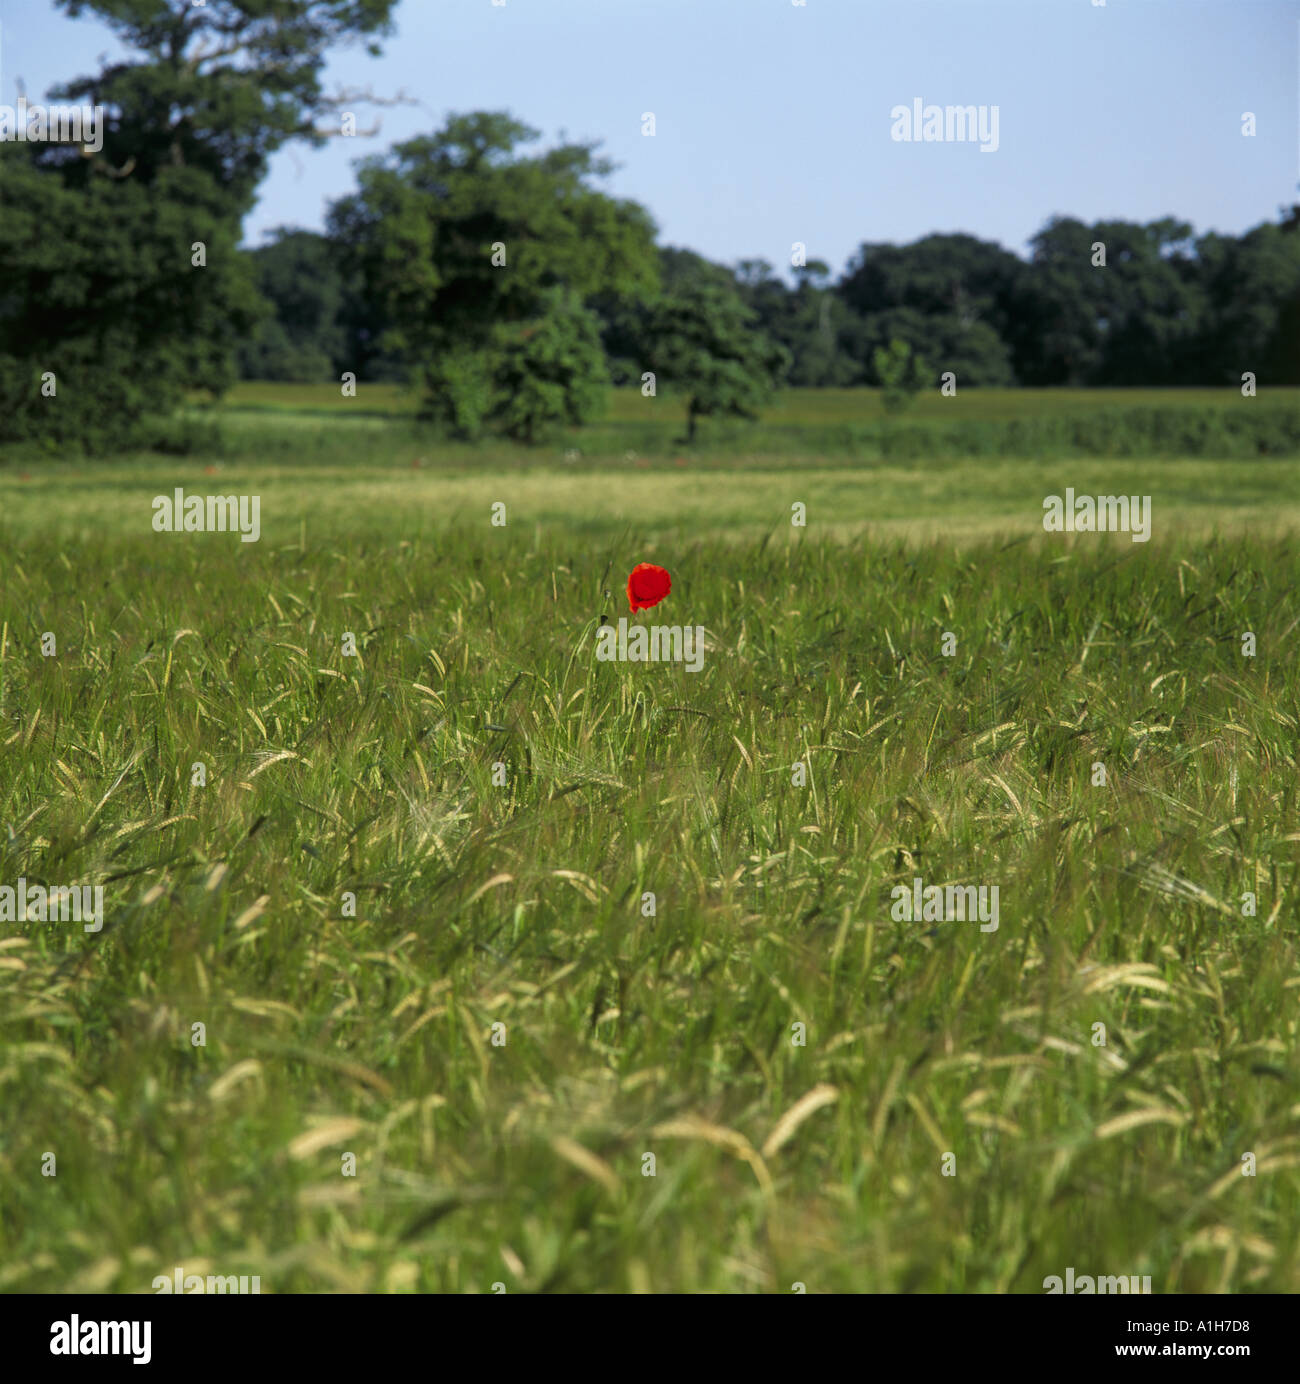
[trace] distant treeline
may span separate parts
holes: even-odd
[[[934,234],[905,245],[864,242],[838,281],[816,258],[793,270],[791,285],[764,259],[746,259],[729,268],[684,249],[657,247],[658,290],[666,296],[704,281],[736,295],[752,312],[754,325],[789,352],[788,384],[807,387],[880,386],[875,353],[895,339],[905,341],[935,379],[951,370],[960,386],[1236,386],[1248,370],[1263,384],[1300,384],[1300,209],[1292,208],[1281,222],[1261,225],[1238,237],[1209,233],[1196,238],[1187,224],[1167,219],[1146,224],[1054,218],[1034,237],[1029,261],[968,234]],[[268,245],[249,253],[269,315],[238,351],[242,378],[303,382],[335,380],[346,370],[370,380],[405,381],[414,374],[402,350],[384,350],[385,316],[368,297],[360,274],[346,273],[347,248],[316,232],[280,229]],[[638,381],[655,355],[646,303],[623,303],[614,289],[587,294],[583,302],[597,316],[610,377],[619,384]]]
[[[179,407],[199,390],[219,397],[240,375],[286,381],[408,379],[420,393],[422,419],[456,438],[498,435],[529,444],[597,418],[613,378],[674,399],[689,444],[700,419],[754,418],[779,385],[882,384],[886,407],[895,410],[950,371],[960,388],[983,385],[1214,385],[1300,383],[1300,210],[1237,237],[1202,235],[1171,219],[1143,225],[1052,220],[1035,239],[1029,261],[968,235],[933,235],[908,246],[865,243],[837,282],[816,258],[793,266],[790,283],[762,260],[724,268],[686,250],[663,248],[649,210],[603,190],[610,166],[592,142],[539,146],[540,134],[506,112],[469,112],[358,163],[355,187],[329,206],[324,235],[292,230],[252,253],[240,248],[241,230],[276,150],[345,134],[364,92],[327,96],[321,78],[331,49],[359,40],[373,53],[392,30],[393,0],[244,0],[197,7],[152,0],[54,0],[63,11],[108,22],[131,56],[70,80],[51,95],[102,111],[97,140],[87,146],[47,129],[0,147],[0,443],[27,442],[52,452],[117,450],[183,421]]]

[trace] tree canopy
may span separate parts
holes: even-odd
[[[318,121],[348,95],[324,97],[320,76],[331,45],[386,33],[395,0],[224,0],[200,7],[183,0],[57,0],[69,15],[95,14],[134,54],[56,88],[54,98],[103,107],[102,146],[98,151],[60,142],[7,142],[0,146],[0,299],[0,438],[38,437],[48,445],[123,445],[149,414],[168,414],[190,389],[222,390],[234,377],[235,346],[270,308],[255,290],[252,264],[238,248],[240,225],[272,153],[292,138],[325,139]]]
[[[644,298],[658,288],[653,220],[639,204],[609,196],[595,184],[611,170],[591,143],[564,144],[532,154],[524,151],[540,134],[502,111],[452,116],[440,131],[398,144],[387,154],[365,160],[359,169],[358,191],[332,205],[327,222],[347,268],[356,272],[374,309],[386,321],[385,346],[401,352],[423,379],[426,414],[465,432],[473,416],[488,417],[495,409],[474,410],[459,396],[494,374],[499,326],[538,318],[547,302],[583,301],[599,293],[616,305]]]
[[[736,291],[699,278],[683,285],[656,305],[649,326],[649,356],[653,372],[686,399],[687,442],[694,441],[698,418],[712,416],[753,418],[784,377],[790,361],[788,350],[759,330],[757,315],[743,303]]]
[[[786,271],[756,254],[723,266],[687,248],[661,245],[649,210],[606,189],[612,167],[591,140],[543,145],[539,132],[506,111],[469,111],[358,163],[356,188],[329,207],[326,234],[283,227],[262,249],[239,249],[240,229],[273,154],[291,140],[321,144],[346,108],[402,100],[354,90],[325,94],[322,71],[332,48],[360,42],[372,53],[391,30],[395,0],[55,0],[68,16],[96,15],[122,40],[130,55],[64,82],[53,97],[104,108],[102,149],[42,140],[0,143],[0,439],[41,438],[47,445],[120,446],[194,390],[222,391],[236,378],[412,380],[423,389],[423,415],[468,438],[491,428],[528,442],[593,415],[608,383],[637,384],[650,371],[684,401],[689,437],[702,417],[748,417],[782,380],[802,386],[878,385],[897,399],[951,371],[961,386],[1233,385],[1249,369],[1261,384],[1300,384],[1300,207],[1240,235],[1202,234],[1172,215],[1145,223],[1052,216],[1034,236],[1026,259],[968,233],[934,233],[902,246],[865,239],[837,280],[824,260],[798,260]]]

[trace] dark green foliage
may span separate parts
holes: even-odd
[[[344,296],[344,280],[334,261],[329,242],[320,234],[279,227],[272,243],[251,253],[258,290],[271,307],[271,313],[239,347],[238,358],[241,377],[292,382],[324,381],[348,368],[344,354],[345,336],[340,320]]]
[[[879,366],[881,350],[888,352],[896,340],[907,346],[917,364],[918,387],[937,386],[940,374],[953,371],[960,387],[1003,387],[1015,383],[1007,346],[988,323],[978,320],[964,324],[953,314],[926,315],[913,308],[897,308],[877,313],[855,324],[846,334],[856,352],[868,360],[867,383],[888,388],[888,383]],[[920,362],[925,362],[927,374],[920,370]]]
[[[611,198],[591,184],[612,170],[590,144],[566,144],[533,155],[521,152],[539,133],[502,112],[452,116],[441,131],[396,145],[389,155],[364,160],[359,171],[359,191],[332,206],[328,220],[346,269],[357,274],[371,307],[387,325],[383,346],[398,352],[424,376],[429,414],[467,436],[484,420],[505,418],[490,396],[501,327],[537,321],[562,289],[582,300],[599,292],[620,303],[653,294],[657,286],[653,221],[640,205]]]
[[[589,305],[602,321],[602,341],[608,358],[611,380],[616,384],[640,383],[643,373],[648,370],[652,352],[651,329],[654,301],[601,291],[589,298]],[[687,285],[701,282],[732,291],[736,282],[732,271],[690,250],[668,246],[656,250],[660,296],[673,294]]]
[[[49,447],[107,449],[131,444],[148,415],[166,415],[188,390],[219,392],[233,382],[235,345],[252,333],[260,311],[248,258],[237,251],[240,224],[271,154],[290,138],[324,139],[315,123],[333,104],[321,94],[320,75],[330,44],[385,31],[394,0],[231,0],[200,7],[160,0],[58,0],[69,15],[93,14],[104,20],[137,55],[54,89],[55,99],[104,106],[103,148],[96,154],[58,143],[6,146],[0,157],[0,441],[39,438]],[[293,333],[271,331],[262,346],[282,373],[303,373]],[[52,371],[57,393],[43,397],[40,376]],[[207,264],[194,263],[197,242]]]
[[[1209,383],[1239,383],[1242,371],[1253,371],[1261,385],[1300,384],[1300,240],[1294,219],[1282,225],[1260,225],[1238,239],[1208,235],[1198,245],[1203,261],[1208,268],[1206,325],[1198,366]]]
[[[1238,240],[1211,234],[1195,239],[1189,225],[1168,217],[1143,225],[1115,220],[1087,225],[1071,218],[1053,218],[1034,239],[1030,263],[970,236],[928,236],[910,246],[864,245],[836,289],[857,317],[840,336],[852,357],[866,364],[882,342],[897,334],[926,356],[934,370],[955,372],[959,387],[1016,383],[1047,386],[1240,385],[1242,372],[1252,371],[1260,384],[1300,383],[1300,352],[1294,328],[1300,324],[1300,239],[1294,221],[1258,227]]]
[[[758,331],[756,315],[743,303],[735,291],[698,278],[659,302],[651,315],[649,332],[652,369],[657,377],[687,400],[687,442],[694,441],[698,418],[712,415],[755,419],[759,407],[770,399],[791,364],[788,350]]]
[[[880,382],[884,406],[888,412],[898,412],[905,408],[924,384],[925,362],[906,341],[896,337],[891,339],[887,347],[877,347],[873,354],[873,365]]]
[[[110,64],[97,74],[75,78],[55,90],[57,99],[100,104],[112,111],[103,149],[90,166],[132,167],[131,176],[150,184],[165,169],[180,165],[204,171],[242,213],[250,207],[270,155],[292,138],[320,145],[328,135],[320,124],[340,103],[324,94],[321,77],[328,50],[362,37],[389,33],[396,0],[216,0],[197,8],[186,0],[55,0],[70,16],[93,15],[105,22],[122,42],[142,55],[141,61]]]
[[[0,148],[0,434],[7,440],[38,439],[51,449],[103,449],[132,442],[145,416],[169,411],[196,385],[218,392],[235,379],[229,341],[252,329],[259,307],[247,261],[236,252],[237,229],[206,174],[189,168],[164,169],[150,188],[131,179],[92,178],[82,187],[70,187],[11,148]],[[193,242],[206,245],[206,268],[192,265]],[[42,375],[53,373],[53,398],[42,395]]]
[[[599,334],[599,322],[572,293],[556,289],[541,298],[538,315],[523,322],[500,324],[489,341],[443,351],[432,361],[425,374],[429,387],[419,416],[463,440],[475,440],[488,430],[530,444],[543,440],[561,426],[582,424],[595,416],[604,403],[609,379]]]
[[[425,391],[419,416],[422,421],[436,424],[453,438],[465,441],[477,440],[482,433],[494,400],[493,373],[495,362],[492,351],[482,344],[446,348],[427,364],[423,372]]]
[[[259,290],[269,307],[269,315],[238,351],[242,378],[297,382],[338,381],[346,370],[367,381],[403,382],[407,374],[401,357],[383,348],[384,324],[367,299],[356,272],[345,273],[339,247],[321,233],[283,227],[274,232],[274,242],[251,252]]]
[[[1191,227],[1168,218],[1143,226],[1125,222],[1101,222],[1089,227],[1073,219],[1055,218],[1035,238],[1032,266],[1017,298],[1023,339],[1017,366],[1026,383],[1083,385],[1223,383],[1222,376],[1202,381],[1188,374],[1204,324],[1205,297],[1203,283],[1208,262],[1192,259]]]
[[[778,379],[805,386],[882,384],[892,405],[950,371],[960,387],[1198,385],[1238,388],[1248,372],[1261,387],[1300,383],[1300,212],[1237,237],[1203,234],[1171,216],[1145,224],[1053,217],[1035,237],[1030,261],[969,234],[932,234],[904,246],[865,242],[835,285],[824,261],[796,265],[791,279],[760,258],[727,269],[685,248],[656,249],[650,213],[599,188],[611,167],[588,142],[532,150],[539,133],[504,112],[470,112],[361,165],[358,190],[331,208],[329,237],[293,230],[249,257],[235,246],[270,156],[292,139],[321,143],[343,98],[326,97],[320,75],[331,47],[389,33],[393,0],[56,0],[65,13],[100,17],[132,53],[54,89],[54,98],[105,107],[102,151],[40,143],[0,148],[0,441],[39,440],[50,449],[119,447],[139,438],[144,419],[165,418],[188,391],[222,392],[238,368],[247,377],[306,383],[352,372],[365,381],[419,380],[430,417],[461,438],[492,428],[523,440],[590,417],[600,377],[637,384],[649,368],[686,396],[689,435],[701,416],[750,417]],[[889,381],[895,340],[908,350],[907,386]],[[595,367],[584,308],[596,313],[606,365]],[[726,304],[717,322],[702,319],[690,301]]]
[[[854,355],[864,365],[869,383],[881,383],[873,364],[876,350],[898,336],[927,358],[936,373],[951,370],[957,374],[959,387],[1014,383],[1010,351],[1014,342],[1015,294],[1027,271],[1023,262],[1006,250],[971,235],[930,235],[910,245],[863,244],[836,290],[861,323],[845,332]]]
[[[555,293],[547,303],[543,315],[524,325],[503,328],[492,377],[492,401],[488,419],[509,437],[532,444],[561,425],[578,425],[591,419],[604,403],[608,379],[597,319],[571,294]]]
[[[776,276],[772,265],[763,259],[739,261],[733,278],[743,301],[755,314],[760,329],[784,347],[790,356],[789,383],[798,386],[840,386],[863,382],[864,372],[848,349],[858,319],[828,284],[829,268],[823,261],[813,260],[794,269],[796,287],[792,290]]]

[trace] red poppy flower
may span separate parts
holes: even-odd
[[[631,611],[653,607],[665,598],[671,590],[671,577],[667,570],[654,564],[638,563],[628,577],[627,592]]]

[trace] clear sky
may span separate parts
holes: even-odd
[[[276,155],[244,234],[250,246],[277,224],[321,228],[325,204],[354,187],[353,160],[438,125],[451,110],[507,109],[545,135],[599,139],[620,168],[607,187],[646,204],[659,223],[662,243],[685,246],[725,263],[756,256],[786,267],[795,240],[838,272],[861,241],[907,241],[931,231],[967,231],[1025,253],[1027,241],[1052,213],[1142,220],[1175,214],[1200,230],[1240,233],[1300,198],[1300,0],[999,0],[622,0],[402,0],[383,57],[371,60],[360,48],[335,52],[327,68],[327,88],[368,85],[380,95],[406,90],[420,105],[379,111],[357,107],[361,127],[380,115],[383,129],[374,139],[335,139],[321,151],[295,145]],[[91,19],[70,20],[47,0],[0,0],[3,44],[0,102],[13,105],[19,77],[33,101],[59,80],[97,68],[100,55],[120,52],[108,30]],[[975,143],[894,141],[891,108],[925,103],[998,107],[998,149],[984,154]],[[1257,136],[1242,137],[1242,114],[1256,115]],[[657,118],[654,137],[640,133],[645,111]]]

